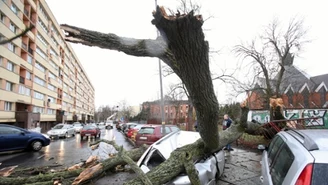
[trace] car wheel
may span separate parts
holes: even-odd
[[[31,143],[31,147],[33,151],[37,151],[41,150],[42,146],[42,142],[37,140],[35,141],[34,141]]]
[[[75,136],[76,132],[75,134],[75,130],[72,135],[73,136]]]

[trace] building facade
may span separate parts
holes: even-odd
[[[0,123],[5,123],[14,124],[24,128],[32,128],[39,122],[42,129],[48,130],[56,123],[80,121],[81,122],[86,122],[93,119],[94,111],[94,88],[81,64],[69,43],[64,42],[64,36],[54,16],[45,1],[39,0],[0,0],[0,14],[1,18],[0,27],[0,40],[11,38],[32,25],[35,25],[33,29],[23,36],[12,41],[11,43],[0,45]]]
[[[166,97],[164,103],[164,116],[166,124],[186,123],[188,118],[189,102],[186,100],[171,100]],[[147,114],[146,115],[147,119],[147,123],[152,124],[161,124],[161,113],[160,106],[161,100],[156,100],[158,101],[148,102],[144,102],[142,105],[142,111]],[[193,116],[194,114],[194,108],[193,111]]]

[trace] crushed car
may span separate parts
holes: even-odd
[[[137,164],[141,169],[144,173],[146,173],[155,167],[159,165],[170,157],[171,152],[178,148],[194,142],[200,138],[199,132],[186,131],[182,131],[178,130],[180,131],[173,132],[167,135],[151,145],[145,152],[139,160]],[[195,167],[198,172],[201,184],[206,185],[215,185],[219,177],[223,174],[225,162],[225,155],[224,151],[220,150],[213,153],[207,157],[199,159],[194,161]],[[182,173],[174,179],[165,185],[191,185],[190,181],[186,173]]]

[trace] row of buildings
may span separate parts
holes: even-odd
[[[94,104],[94,98],[95,90],[86,73],[69,43],[64,42],[64,35],[54,16],[45,1],[41,0],[2,0],[0,3],[0,14],[1,18],[0,27],[0,39],[2,40],[11,38],[20,33],[27,28],[34,25],[34,28],[22,37],[18,38],[7,44],[0,45],[0,123],[8,123],[17,125],[24,128],[29,128],[35,126],[38,122],[42,128],[48,130],[54,123],[63,122],[72,122],[77,121],[86,122],[93,119],[95,109]]]

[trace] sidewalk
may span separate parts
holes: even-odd
[[[225,157],[226,161],[224,172],[219,181],[216,185],[246,185],[244,184],[251,185],[261,185],[260,179],[261,169],[261,164],[260,164],[262,153],[258,150],[245,148],[241,146],[233,146],[234,151],[229,152],[225,151],[226,155]]]

